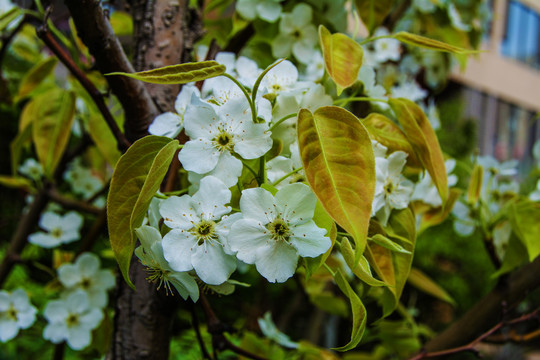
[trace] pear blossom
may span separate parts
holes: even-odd
[[[413,4],[412,2],[413,7],[422,13],[426,14],[431,13],[432,13],[436,10],[437,6],[437,1],[431,0],[413,0]]]
[[[414,191],[411,197],[411,200],[418,200],[430,205],[433,207],[438,207],[442,205],[442,201],[436,187],[427,171],[425,171],[421,176],[418,182],[415,186]],[[458,179],[456,175],[450,173],[455,169],[456,161],[453,159],[449,159],[445,161],[445,166],[447,174],[447,183],[449,187],[453,186],[457,184]]]
[[[529,196],[528,196],[531,201],[540,201],[540,180],[537,181],[536,189],[529,194]]]
[[[0,290],[0,341],[5,342],[10,340],[17,336],[19,330],[29,328],[35,321],[37,309],[31,304],[25,291],[19,288],[10,293],[4,290]]]
[[[135,255],[140,259],[142,264],[148,268],[149,277],[147,279],[151,281],[159,281],[158,290],[163,284],[167,292],[172,292],[170,287],[171,283],[176,289],[182,298],[186,300],[189,296],[195,303],[199,297],[199,290],[196,282],[191,275],[186,272],[178,272],[173,270],[165,259],[163,254],[162,239],[161,235],[157,229],[153,227],[144,225],[135,230],[142,245],[135,249]]]
[[[44,314],[49,323],[44,329],[43,334],[44,338],[56,344],[65,340],[70,347],[75,350],[80,350],[91,344],[91,332],[98,327],[103,318],[103,312],[97,308],[91,307],[87,294],[83,290],[78,290],[68,295],[66,299],[50,301],[45,307]]]
[[[325,65],[323,57],[320,50],[317,49],[312,52],[312,54],[310,57],[310,61],[305,68],[305,70],[301,77],[303,80],[314,81],[319,81],[323,77],[325,70]]]
[[[459,30],[466,32],[470,31],[472,27],[468,24],[464,23],[459,12],[458,11],[454,3],[450,2],[448,5],[448,14],[452,24],[452,26]]]
[[[493,243],[498,258],[502,260],[504,257],[512,232],[512,227],[510,222],[506,220],[498,223],[493,230]]]
[[[240,83],[248,88],[252,88],[260,74],[264,71],[259,68],[256,62],[244,56],[239,56],[237,59],[235,54],[231,52],[218,52],[215,61],[226,66],[226,73],[236,78]],[[215,97],[220,104],[231,98],[238,97],[243,97],[244,95],[237,85],[229,79],[225,77],[216,77],[205,80],[200,94],[205,98],[211,94]]]
[[[77,159],[69,165],[68,170],[64,174],[64,178],[70,185],[72,190],[75,194],[80,195],[85,199],[87,199],[96,194],[103,186],[102,180],[94,174],[93,174],[91,170],[83,166],[79,158]]]
[[[392,209],[403,209],[407,207],[413,190],[413,183],[405,178],[401,173],[406,161],[407,153],[400,151],[395,151],[386,158],[378,157],[375,158],[376,164],[376,179],[375,194],[372,206],[372,215],[376,215],[383,225],[386,225]]]
[[[237,252],[236,256],[242,261],[249,264],[255,264],[257,271],[270,282],[284,282],[294,274],[299,256],[306,257],[315,257],[327,251],[331,245],[331,241],[326,235],[326,230],[318,227],[313,220],[316,201],[316,197],[307,185],[300,183],[294,183],[286,186],[279,190],[274,197],[269,191],[262,188],[253,188],[242,191],[240,202],[241,213],[243,218],[233,224],[229,234],[229,242],[232,250]]]
[[[276,37],[272,43],[272,54],[277,58],[281,58],[289,56],[292,52],[296,59],[302,63],[307,64],[311,61],[310,56],[318,41],[318,34],[316,29],[312,22],[313,10],[308,4],[300,3],[295,6],[291,13],[283,13],[281,19],[279,26],[280,34]]]
[[[401,55],[400,52],[400,43],[398,40],[390,38],[383,38],[375,40],[373,45],[374,49],[374,59],[379,63],[385,62],[389,60],[398,61]],[[373,37],[378,37],[390,35],[387,29],[383,27],[376,29]]]
[[[157,116],[148,128],[148,132],[153,135],[164,136],[171,138],[176,138],[183,128],[183,119],[186,109],[186,108],[190,101],[193,93],[200,96],[199,89],[193,84],[185,84],[175,100],[175,112],[166,112]]]
[[[91,307],[104,308],[107,304],[107,291],[115,286],[115,278],[112,272],[107,269],[100,269],[100,261],[98,256],[92,253],[83,253],[77,259],[74,264],[63,264],[58,269],[58,276],[61,283],[66,289],[66,293],[70,293],[80,289],[87,293],[89,302]]]
[[[517,171],[518,161],[516,160],[511,160],[505,161],[501,163],[491,156],[487,155],[488,156],[479,156],[477,159],[477,163],[482,166],[484,170],[488,171],[489,175],[497,177],[507,177],[516,175],[519,172]]]
[[[173,196],[161,202],[160,212],[166,225],[172,230],[165,235],[162,242],[164,257],[173,270],[181,272],[194,270],[201,280],[210,285],[219,285],[227,280],[236,267],[236,261],[230,249],[227,239],[227,235],[233,222],[237,220],[240,215],[223,216],[230,212],[231,208],[225,205],[231,200],[231,193],[224,183],[214,176],[207,176],[201,180],[199,190],[193,196],[185,195],[181,197]]]
[[[242,171],[242,161],[233,155],[237,154],[246,159],[253,159],[258,158],[265,154],[272,146],[272,140],[266,123],[255,124],[252,119],[250,107],[245,98],[238,98],[232,99],[220,106],[216,106],[203,102],[194,96],[185,114],[184,123],[186,133],[190,138],[179,153],[179,159],[185,169],[197,173],[218,176],[229,187],[235,185]],[[268,100],[261,98],[259,108],[268,106],[268,117],[270,117]]]
[[[289,158],[280,155],[268,161],[266,165],[267,169],[267,177],[270,183],[278,189],[280,189],[288,184],[305,181],[305,174],[302,168],[303,166],[300,157],[298,143],[296,142],[290,145],[290,149],[291,157]],[[287,174],[289,176],[284,179]],[[279,184],[275,182],[280,181]],[[294,169],[296,171],[292,173]]]
[[[405,98],[410,100],[416,102],[423,100],[428,94],[428,92],[420,87],[417,82],[413,80],[408,80],[410,81],[405,81],[398,85],[393,87],[391,92],[394,98]]]
[[[453,227],[456,233],[460,235],[465,237],[471,235],[475,230],[477,225],[477,221],[474,217],[474,210],[470,208],[461,201],[457,201],[454,205],[452,209],[452,213],[454,217]]]
[[[243,17],[248,20],[253,20],[258,17],[268,22],[274,23],[280,17],[282,9],[279,3],[283,0],[238,0],[236,4],[236,9],[239,14]]]
[[[43,213],[39,221],[39,226],[48,232],[37,232],[29,235],[28,240],[31,243],[42,247],[49,248],[55,247],[61,244],[73,242],[79,239],[79,232],[83,222],[82,216],[76,212],[70,211],[63,216],[52,212],[47,212]]]
[[[40,179],[43,175],[43,169],[40,163],[33,158],[29,158],[25,160],[25,162],[19,167],[18,171],[23,175],[27,177],[32,180],[36,181]]]
[[[269,70],[261,81],[261,88],[266,90],[266,92],[273,94],[278,94],[285,91],[295,90],[299,74],[295,65],[288,60],[283,60]]]

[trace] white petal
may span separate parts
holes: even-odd
[[[164,136],[174,139],[179,134],[183,127],[182,117],[177,114],[170,112],[165,112],[165,113],[158,115],[149,126],[148,131],[151,135]]]
[[[298,255],[295,248],[283,241],[279,241],[267,247],[259,249],[256,264],[257,271],[270,282],[284,282],[294,274],[297,265]]]
[[[290,238],[290,242],[297,250],[299,255],[303,257],[316,257],[326,252],[331,247],[331,239],[325,236],[326,230],[318,227],[312,220],[310,222],[294,227]]]
[[[308,39],[302,39],[302,41],[295,42],[292,47],[292,52],[297,60],[304,64],[309,64],[311,60],[311,56],[314,49],[315,43]]]
[[[67,337],[69,332],[65,324],[66,323],[49,323],[44,329],[43,334],[43,338],[49,340],[54,343],[58,343],[62,341]]]
[[[71,231],[79,231],[82,226],[83,222],[83,218],[79,213],[72,211],[65,214],[62,219],[62,229],[66,231],[66,232]]]
[[[171,274],[168,278],[171,283],[178,291],[183,298],[187,300],[187,296],[190,296],[194,303],[199,299],[199,290],[198,286],[196,282],[188,273],[184,272],[176,272]]]
[[[216,242],[210,243],[206,242],[202,245],[197,247],[194,252],[192,259],[193,266],[197,274],[202,281],[210,285],[219,285],[226,281],[236,268],[236,259],[232,256],[225,254],[222,245]]]
[[[292,38],[288,35],[281,35],[281,34],[276,37],[272,43],[272,55],[276,58],[282,58],[286,57],[290,55],[293,44]]]
[[[192,200],[194,204],[198,205],[198,213],[202,215],[203,219],[212,220],[217,220],[222,216],[230,212],[231,208],[224,205],[231,201],[231,192],[221,180],[213,176],[207,176],[200,181],[199,191],[193,195]]]
[[[257,220],[264,226],[275,219],[277,215],[277,210],[275,206],[274,199],[271,193],[261,188],[253,188],[251,189],[243,190],[240,200],[240,207],[244,218]]]
[[[156,242],[161,242],[161,235],[157,229],[151,226],[143,225],[135,230],[143,248],[148,251],[149,251]]]
[[[278,207],[283,213],[283,218],[290,221],[295,224],[300,224],[311,220],[313,217],[317,199],[311,190],[307,185],[300,183],[293,183],[285,186],[276,193],[275,200]]]
[[[186,134],[192,139],[203,137],[204,138],[211,138],[215,135],[211,132],[216,130],[215,127],[217,125],[218,117],[213,108],[210,104],[201,101],[196,94],[192,94],[191,102],[187,107],[184,116],[184,126]]]
[[[239,141],[234,145],[234,150],[245,159],[255,159],[260,157],[270,150],[272,144],[271,133],[267,131],[269,127],[265,124],[249,124],[251,125],[244,128],[245,132],[241,134]]]
[[[80,255],[76,262],[78,269],[83,277],[92,277],[99,271],[100,265],[100,260],[95,254],[91,253],[84,253]]]
[[[171,228],[175,229],[175,228],[187,230],[191,229],[196,221],[200,221],[193,207],[191,196],[185,195],[181,197],[173,196],[163,201],[160,205],[160,213],[164,220],[165,225]]]
[[[91,341],[91,337],[89,329],[83,327],[77,326],[79,327],[74,327],[70,328],[68,334],[67,338],[67,342],[70,348],[74,350],[79,350],[83,349],[89,345]]]
[[[180,271],[188,271],[193,269],[191,259],[194,249],[197,245],[197,241],[193,235],[186,231],[174,229],[164,236],[162,243],[164,256],[173,270]]]
[[[211,171],[205,175],[213,176],[219,179],[228,187],[234,186],[238,182],[238,178],[241,176],[243,165],[241,161],[233,156],[228,152],[223,152],[220,156],[219,160],[215,168]]]
[[[61,216],[55,213],[51,212],[44,212],[40,218],[39,225],[42,228],[48,231],[50,231],[56,228],[61,226]]]
[[[2,342],[6,342],[12,339],[18,334],[19,330],[19,328],[16,321],[10,320],[5,320],[3,319],[0,323],[0,341]]]
[[[278,19],[281,14],[281,5],[278,3],[270,1],[264,1],[256,5],[256,9],[258,14],[260,18],[269,22],[274,22]]]
[[[68,317],[68,313],[65,302],[61,300],[54,300],[49,302],[48,302],[45,308],[44,313],[45,318],[50,322],[62,322]]]
[[[256,8],[251,0],[238,0],[236,4],[236,11],[244,18],[248,20],[252,20],[255,19],[256,15]]]
[[[199,89],[193,84],[184,84],[180,92],[177,96],[175,103],[175,109],[178,114],[183,115],[191,101],[192,96],[195,94],[195,96],[200,98],[201,95]]]
[[[94,329],[98,327],[101,322],[103,318],[103,313],[100,309],[94,308],[80,317],[80,322],[88,329]]]
[[[296,25],[300,27],[311,23],[312,17],[312,9],[309,5],[302,3],[300,3],[295,6],[291,14],[294,20]]]
[[[271,240],[268,230],[256,220],[250,219],[240,219],[233,224],[228,236],[228,241],[232,250],[237,252],[237,258],[246,263],[251,264],[255,263],[257,257],[257,253],[261,248],[266,247],[268,242]]]
[[[65,301],[66,309],[71,312],[82,313],[89,308],[89,300],[88,295],[85,291],[81,290],[77,290],[68,296]]]
[[[57,246],[61,244],[60,240],[58,238],[54,237],[42,232],[38,232],[29,235],[28,240],[32,244],[46,248],[52,248]]]
[[[70,287],[74,286],[81,281],[81,275],[78,270],[76,266],[72,264],[64,264],[59,267],[57,271],[60,282],[66,287]]]
[[[193,171],[197,173],[202,174],[209,172],[215,168],[220,157],[220,151],[216,148],[211,140],[201,137],[187,142],[179,153],[179,159],[185,169],[189,171]]]

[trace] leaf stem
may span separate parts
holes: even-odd
[[[253,123],[258,123],[257,118],[257,114],[254,102],[249,95],[249,94],[246,89],[239,81],[229,74],[225,73],[220,76],[224,76],[228,78],[232,81],[238,86],[245,96],[249,104],[251,110]]]
[[[350,97],[348,98],[338,99],[334,101],[334,105],[344,106],[351,102],[357,101],[376,102],[382,102],[387,103],[388,101],[384,99],[373,98],[367,97]]]
[[[322,264],[330,274],[334,277],[336,276],[336,274],[326,263],[326,262]]]
[[[273,129],[285,121],[293,117],[297,116],[297,113],[293,113],[288,115],[287,115],[283,117],[273,124],[272,125],[269,129],[269,131],[273,131]]]
[[[286,59],[284,58],[275,62],[269,66],[260,74],[255,83],[252,90],[252,100],[254,103],[256,99],[256,95],[261,82],[264,77],[269,71],[280,63]]]
[[[303,167],[298,167],[300,168],[295,169],[282,177],[274,182],[273,184],[272,182],[272,186],[275,186],[290,176],[300,171],[301,170],[303,170]]]

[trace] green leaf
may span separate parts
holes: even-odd
[[[89,134],[99,151],[110,165],[114,167],[121,155],[121,153],[118,148],[116,139],[109,127],[101,115],[101,114],[93,112],[88,118],[88,122]]]
[[[396,252],[374,243],[370,242],[366,249],[366,256],[369,262],[377,274],[388,286],[384,288],[384,292],[382,298],[383,312],[383,316],[387,316],[396,308],[404,286],[409,275],[413,257],[416,237],[416,222],[413,212],[408,208],[401,210],[393,210],[392,214],[389,220],[388,227],[391,231],[397,235],[396,240],[409,253]],[[407,239],[407,241],[400,241],[401,237]]]
[[[118,36],[131,36],[133,33],[133,20],[130,14],[122,11],[114,11],[110,16],[110,24],[113,29],[114,33]]]
[[[384,115],[377,113],[370,113],[362,122],[370,134],[373,140],[375,140],[388,148],[389,152],[402,151],[408,154],[407,163],[412,166],[419,167],[420,163],[410,143],[405,135],[398,125]]]
[[[370,33],[373,33],[375,29],[381,25],[392,9],[393,4],[395,0],[355,0],[355,6],[359,16],[363,22],[367,27]]]
[[[440,286],[436,283],[428,276],[418,269],[412,267],[408,278],[408,282],[419,290],[434,297],[451,304],[456,306],[456,304],[452,297]]]
[[[129,77],[150,83],[163,84],[183,84],[203,80],[221,75],[225,72],[226,68],[225,65],[220,64],[215,61],[203,61],[201,62],[194,62],[168,66],[135,73],[131,73],[115,72],[107,74],[107,76],[116,75],[120,75]]]
[[[15,138],[11,143],[10,146],[11,160],[12,174],[15,175],[17,174],[21,156],[24,146],[28,143],[32,136],[32,125],[30,122],[23,130],[19,130],[19,132]],[[26,109],[33,103],[29,103],[22,112],[21,117],[21,122],[23,117],[29,113]]]
[[[362,64],[363,56],[363,49],[359,44],[344,34],[339,33],[331,34],[323,25],[319,25],[319,39],[323,55],[326,70],[337,85],[338,89],[338,96],[342,90],[350,86],[356,82]]]
[[[353,323],[351,335],[351,339],[348,344],[338,348],[334,348],[333,350],[340,351],[347,351],[355,348],[361,340],[365,330],[367,317],[365,308],[361,300],[351,287],[339,269],[338,270],[335,276],[335,281],[342,292],[349,298],[351,305],[353,319]]]
[[[157,191],[169,167],[171,161],[178,148],[178,141],[159,136],[146,136],[133,144],[119,160],[112,177],[107,203],[107,210],[109,233],[112,248],[125,280],[133,289],[134,287],[129,278],[129,267],[136,240],[134,229],[140,227],[151,200]]]
[[[527,250],[528,255],[531,262],[540,254],[540,203],[523,199],[525,200],[517,201],[508,204],[507,213],[511,223],[512,229],[521,241]]]
[[[422,232],[429,227],[434,226],[440,224],[449,216],[452,209],[461,194],[461,190],[459,189],[453,188],[449,190],[449,197],[444,206],[425,212],[422,216],[422,221],[418,233]]]
[[[22,10],[18,7],[13,7],[8,11],[0,15],[0,32],[7,28],[8,25],[13,21],[20,15],[22,14]]]
[[[406,254],[412,254],[407,250],[397,243],[391,240],[385,236],[380,234],[377,234],[372,237],[367,239],[369,240],[376,244],[385,248],[391,251],[398,252]]]
[[[367,284],[371,286],[383,286],[387,285],[383,282],[374,278],[371,273],[370,266],[367,260],[364,256],[360,256],[359,260],[356,260],[355,252],[347,238],[343,237],[341,244],[341,252],[347,264],[353,273],[361,280]]]
[[[471,54],[478,53],[481,51],[466,49],[455,46],[436,40],[418,35],[402,31],[396,34],[392,35],[392,37],[404,43],[415,46],[428,49],[456,54]]]
[[[15,176],[8,176],[0,175],[0,185],[2,185],[10,188],[21,189],[27,192],[32,193],[37,192],[32,183],[29,179],[23,177]]]
[[[371,140],[368,133],[356,116],[342,108],[331,106],[327,106],[318,108],[313,114],[308,109],[301,109],[298,116],[298,135],[300,154],[308,182],[326,211],[341,227],[354,237],[356,244],[356,250],[361,255],[366,244],[367,233],[371,214],[371,204],[374,197],[375,183],[375,163]]]
[[[494,278],[507,273],[522,265],[526,264],[528,261],[528,252],[522,241],[515,235],[511,234],[510,238],[506,247],[504,256],[502,262],[501,267],[491,276]]]
[[[309,278],[326,260],[331,253],[333,249],[337,235],[337,228],[335,223],[331,216],[325,211],[320,201],[317,201],[314,214],[313,220],[318,227],[326,229],[327,233],[325,234],[332,240],[332,246],[323,254],[314,258],[310,258],[308,257],[304,258],[306,265],[306,277]]]
[[[21,82],[18,93],[16,97],[17,101],[26,96],[30,94],[34,89],[38,87],[45,78],[50,75],[56,66],[58,62],[57,57],[50,57],[45,59],[38,63],[27,72]]]
[[[396,99],[389,99],[389,104],[394,112],[417,156],[430,175],[438,191],[443,203],[447,201],[448,193],[447,176],[442,152],[437,137],[426,116],[422,109],[412,101],[402,98]]]
[[[36,150],[37,156],[43,168],[45,176],[52,177],[55,170],[67,145],[70,135],[75,112],[75,97],[73,93],[59,88],[57,88],[42,94],[40,94],[33,99],[34,111],[30,112],[33,117],[32,121],[32,135]]]

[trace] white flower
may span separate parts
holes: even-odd
[[[404,177],[401,172],[406,163],[407,153],[400,151],[395,151],[386,158],[378,157],[375,158],[376,164],[376,178],[375,195],[372,207],[372,215],[376,215],[383,225],[386,225],[392,209],[403,209],[407,207],[413,190],[413,183]]]
[[[419,200],[434,207],[438,207],[442,205],[442,201],[436,187],[427,171],[425,171],[421,176],[418,183],[415,186],[414,191],[411,197],[411,200]],[[453,159],[449,159],[445,161],[445,166],[447,174],[447,182],[449,187],[454,186],[457,182],[458,179],[456,175],[450,174],[454,169],[457,162]]]
[[[316,197],[308,186],[300,183],[288,185],[278,191],[274,198],[270,192],[261,188],[255,188],[244,190],[240,199],[240,207],[243,218],[234,223],[229,234],[229,242],[232,250],[237,252],[237,258],[249,264],[255,264],[258,272],[270,282],[284,282],[294,274],[299,256],[306,257],[316,257],[327,251],[331,245],[330,239],[325,236],[326,230],[318,227],[312,220],[316,203]]]
[[[416,81],[412,80],[407,80],[409,81],[404,81],[400,84],[398,86],[394,86],[391,91],[394,98],[405,98],[410,100],[414,102],[417,102],[424,99],[428,94],[428,92],[420,87]]]
[[[30,327],[34,323],[37,310],[29,301],[27,294],[23,289],[17,289],[11,293],[0,289],[0,341],[5,342],[10,340],[17,336],[19,329],[25,329]]]
[[[49,232],[38,232],[29,235],[28,239],[30,243],[47,248],[52,248],[64,243],[69,243],[79,239],[79,231],[83,223],[83,219],[81,215],[75,212],[71,211],[62,216],[52,212],[47,212],[43,213],[40,219],[39,224],[40,227]]]
[[[268,93],[277,94],[290,90],[294,90],[297,83],[298,77],[298,71],[296,67],[293,63],[288,60],[283,60],[267,72],[261,82],[261,88],[266,90]]]
[[[305,174],[302,168],[302,164],[300,159],[298,143],[294,142],[290,147],[291,159],[283,156],[278,156],[267,162],[266,166],[267,168],[267,177],[270,183],[278,189],[280,189],[288,184],[305,181]],[[297,170],[296,172],[291,174],[292,170]],[[282,178],[288,174],[288,178]],[[281,181],[280,182],[276,184],[277,181]]]
[[[374,58],[378,63],[382,63],[391,60],[395,61],[399,60],[400,56],[400,43],[398,40],[390,38],[383,38],[374,41]],[[376,30],[373,37],[385,36],[389,35],[388,29],[380,27]]]
[[[384,158],[386,158],[387,147],[381,144],[375,140],[371,140],[373,150],[375,158],[379,157]]]
[[[77,159],[71,163],[68,169],[64,174],[64,179],[70,183],[73,192],[81,196],[86,199],[92,196],[101,189],[103,185],[102,180],[93,174],[91,170],[87,168],[82,165],[79,159]]]
[[[364,86],[364,94],[368,97],[376,99],[387,100],[386,91],[382,85],[376,84],[375,76],[375,72],[372,66],[362,66],[360,70],[358,75],[358,79]],[[383,110],[389,107],[386,103],[380,102],[373,102],[373,104],[383,109]]]
[[[148,132],[153,135],[164,136],[171,138],[176,138],[183,128],[183,118],[187,107],[191,99],[193,93],[200,97],[200,93],[197,87],[193,84],[185,84],[177,97],[175,103],[175,113],[171,112],[166,112],[157,116],[149,127]]]
[[[323,57],[320,50],[315,49],[310,57],[310,61],[305,68],[305,71],[302,77],[303,80],[314,81],[319,81],[323,77],[325,70],[325,65]]]
[[[239,14],[243,17],[248,20],[253,20],[258,17],[268,22],[274,22],[278,19],[281,14],[281,5],[278,3],[283,0],[238,0],[236,4],[236,9]]]
[[[179,159],[186,170],[201,174],[208,174],[218,177],[229,187],[235,185],[242,171],[242,162],[232,154],[239,154],[243,159],[256,159],[265,154],[273,146],[267,123],[253,123],[250,109],[246,99],[240,98],[228,100],[224,105],[215,107],[201,101],[194,96],[186,112],[184,120],[186,134],[192,139],[184,145],[179,154]],[[266,99],[261,99],[261,104],[270,105]]]
[[[223,215],[228,214],[232,209],[225,205],[230,202],[231,193],[223,182],[212,176],[207,176],[200,181],[199,191],[192,196],[186,195],[179,197],[174,196],[161,202],[160,212],[164,219],[164,224],[173,229],[165,235],[162,243],[164,256],[172,269],[180,272],[194,269],[201,280],[210,285],[219,285],[227,280],[236,267],[236,261],[229,248],[227,237],[231,225],[240,215],[233,215],[222,219]]]
[[[217,62],[226,66],[226,73],[234,77],[243,85],[251,89],[262,71],[258,66],[256,62],[246,57],[241,56],[236,59],[236,55],[231,52],[220,52],[215,56]],[[211,93],[219,103],[224,103],[229,99],[237,97],[243,97],[244,95],[238,86],[230,79],[223,77],[216,77],[205,80],[202,89],[202,96],[206,98]]]
[[[467,32],[471,30],[471,26],[469,24],[465,24],[462,19],[460,14],[454,4],[454,3],[450,2],[448,6],[448,14],[450,18],[452,24],[456,29]]]
[[[35,181],[40,179],[43,175],[43,169],[40,163],[34,159],[32,158],[28,158],[18,169],[21,174]]]
[[[142,264],[148,267],[148,271],[150,275],[147,279],[151,281],[159,282],[158,289],[164,284],[167,293],[171,292],[170,283],[174,286],[185,301],[189,295],[195,303],[199,297],[199,290],[196,281],[186,272],[178,272],[173,270],[165,259],[163,254],[162,241],[161,235],[157,229],[150,226],[143,226],[135,230],[142,245],[135,250],[136,256],[141,260]]]
[[[310,55],[318,41],[318,34],[315,26],[311,23],[312,19],[312,9],[308,4],[300,3],[293,8],[292,13],[283,13],[279,26],[280,34],[276,37],[272,43],[272,53],[275,58],[283,58],[288,56],[292,53],[298,61],[307,64],[310,62]]]
[[[495,247],[496,252],[499,259],[503,259],[507,249],[508,243],[510,239],[512,232],[512,227],[510,221],[502,221],[495,226],[493,230],[493,243]]]
[[[423,13],[433,13],[436,9],[437,8],[436,1],[430,0],[413,0],[413,7]]]
[[[298,348],[299,344],[290,340],[289,336],[281,332],[276,326],[272,320],[271,314],[270,312],[266,312],[263,317],[257,319],[259,326],[263,334],[268,338],[285,347],[294,349]]]
[[[518,164],[518,160],[509,160],[501,163],[491,156],[487,155],[488,156],[479,156],[477,159],[477,163],[482,166],[484,170],[488,171],[490,176],[501,177],[513,176],[518,173],[517,168]]]
[[[58,269],[58,276],[61,283],[66,289],[68,294],[77,290],[84,290],[87,294],[91,307],[104,308],[107,304],[107,291],[115,286],[115,278],[111,271],[107,269],[100,269],[100,261],[98,256],[92,253],[84,253],[79,256],[74,264],[63,264]]]
[[[540,201],[540,180],[538,180],[537,184],[536,189],[529,194],[529,199],[532,201]]]
[[[469,207],[460,201],[457,201],[454,205],[452,209],[452,213],[455,217],[453,225],[455,232],[462,236],[467,236],[471,235],[474,231],[476,227],[477,221],[473,218],[474,210],[469,208]]]
[[[43,334],[44,338],[56,344],[66,340],[69,346],[75,350],[80,350],[91,344],[91,331],[98,327],[104,315],[100,309],[91,307],[86,293],[82,289],[72,293],[64,300],[54,300],[49,302],[45,307],[44,314],[49,323],[44,329]]]

